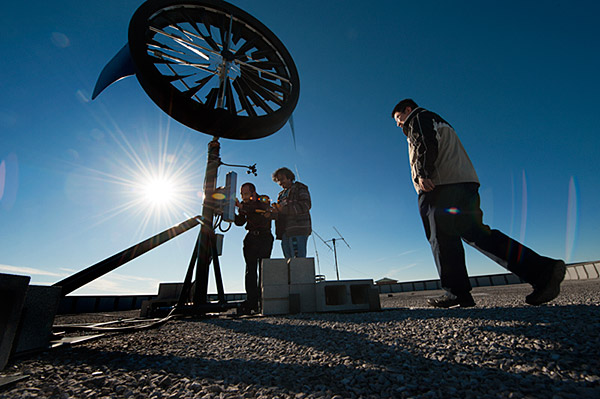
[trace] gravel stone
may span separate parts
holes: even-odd
[[[102,338],[11,360],[0,376],[27,375],[28,379],[0,388],[0,398],[152,398],[215,398],[224,399],[247,398],[313,399],[320,398],[465,398],[566,399],[600,398],[600,280],[564,281],[559,298],[547,305],[534,307],[525,304],[524,298],[532,289],[526,285],[475,288],[472,292],[478,306],[466,309],[435,309],[427,307],[426,299],[441,292],[425,291],[381,295],[382,312],[307,314],[272,317],[235,318],[230,315],[172,320],[160,328],[125,334],[108,334]],[[56,324],[93,323],[138,316],[135,312],[56,316]]]

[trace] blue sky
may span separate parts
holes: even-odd
[[[288,125],[269,137],[251,141],[221,140],[221,159],[228,164],[258,164],[257,178],[237,169],[239,183],[250,181],[273,199],[279,190],[270,175],[279,166],[289,166],[311,190],[313,229],[326,240],[337,237],[334,225],[352,247],[337,246],[341,279],[389,277],[403,281],[438,278],[417,211],[417,198],[410,180],[405,137],[390,117],[391,108],[402,98],[411,97],[421,105],[440,114],[455,127],[479,174],[484,222],[508,234],[542,254],[572,262],[598,260],[600,178],[595,166],[600,142],[597,118],[600,60],[598,48],[598,2],[481,1],[381,1],[370,4],[357,1],[311,1],[295,2],[238,0],[231,2],[263,22],[283,41],[297,64],[301,85],[300,99],[294,114],[296,148]],[[120,80],[91,102],[92,89],[103,66],[126,43],[129,20],[141,1],[125,0],[83,1],[12,2],[1,16],[0,111],[0,272],[31,275],[34,284],[51,284],[201,212],[200,200],[209,136],[194,131],[167,117],[147,96],[135,78]],[[80,289],[75,294],[155,293],[159,282],[183,280],[198,231],[192,230]],[[226,292],[242,292],[244,267],[241,249],[244,230],[234,226],[226,234],[221,265]],[[181,172],[175,183],[180,195],[169,207],[157,208],[144,200],[141,190],[145,176],[160,171]],[[335,280],[334,255],[318,240],[309,240],[309,257],[318,252],[318,271]],[[474,250],[466,248],[470,275],[505,272],[502,268]],[[231,168],[220,167],[219,185]],[[276,242],[272,257],[281,257],[280,242]]]

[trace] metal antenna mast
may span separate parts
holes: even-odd
[[[331,242],[333,243],[333,247],[335,262],[337,280],[340,280],[339,275],[339,271],[337,257],[336,244],[336,240],[340,240],[342,241],[351,249],[349,245],[338,230],[333,225],[333,229],[338,233],[339,237],[330,239],[326,242]]]
[[[314,239],[314,235],[315,235],[327,246],[329,250],[333,251],[333,250],[330,245],[326,242],[325,241],[316,231],[312,230],[312,233],[314,233],[313,238],[313,243],[315,247],[315,253],[317,258],[318,272],[320,274],[321,274],[320,270],[320,266],[319,261],[318,254],[315,241]]]

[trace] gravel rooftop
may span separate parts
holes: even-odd
[[[366,313],[337,313],[238,318],[227,316],[198,319],[175,319],[159,328],[124,334],[110,334],[98,339],[11,360],[0,376],[24,375],[24,380],[0,387],[0,398],[347,398],[600,398],[600,280],[564,281],[560,297],[546,306],[534,307],[525,304],[524,297],[532,290],[526,285],[476,288],[472,291],[478,307],[463,309],[435,309],[426,307],[425,298],[440,295],[440,290],[381,295],[382,311]],[[122,313],[57,316],[55,324],[107,321],[138,314]]]

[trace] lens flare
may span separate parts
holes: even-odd
[[[520,243],[524,242],[525,240],[526,229],[527,221],[527,180],[525,170],[522,170],[522,193],[521,216],[520,240]]]
[[[565,249],[565,258],[566,262],[570,262],[572,257],[576,241],[578,218],[578,187],[576,179],[572,176],[569,182],[567,212],[566,230]]]
[[[459,209],[455,207],[450,207],[452,208],[447,208],[445,211],[450,214],[455,215],[459,214],[460,212],[460,210]]]

